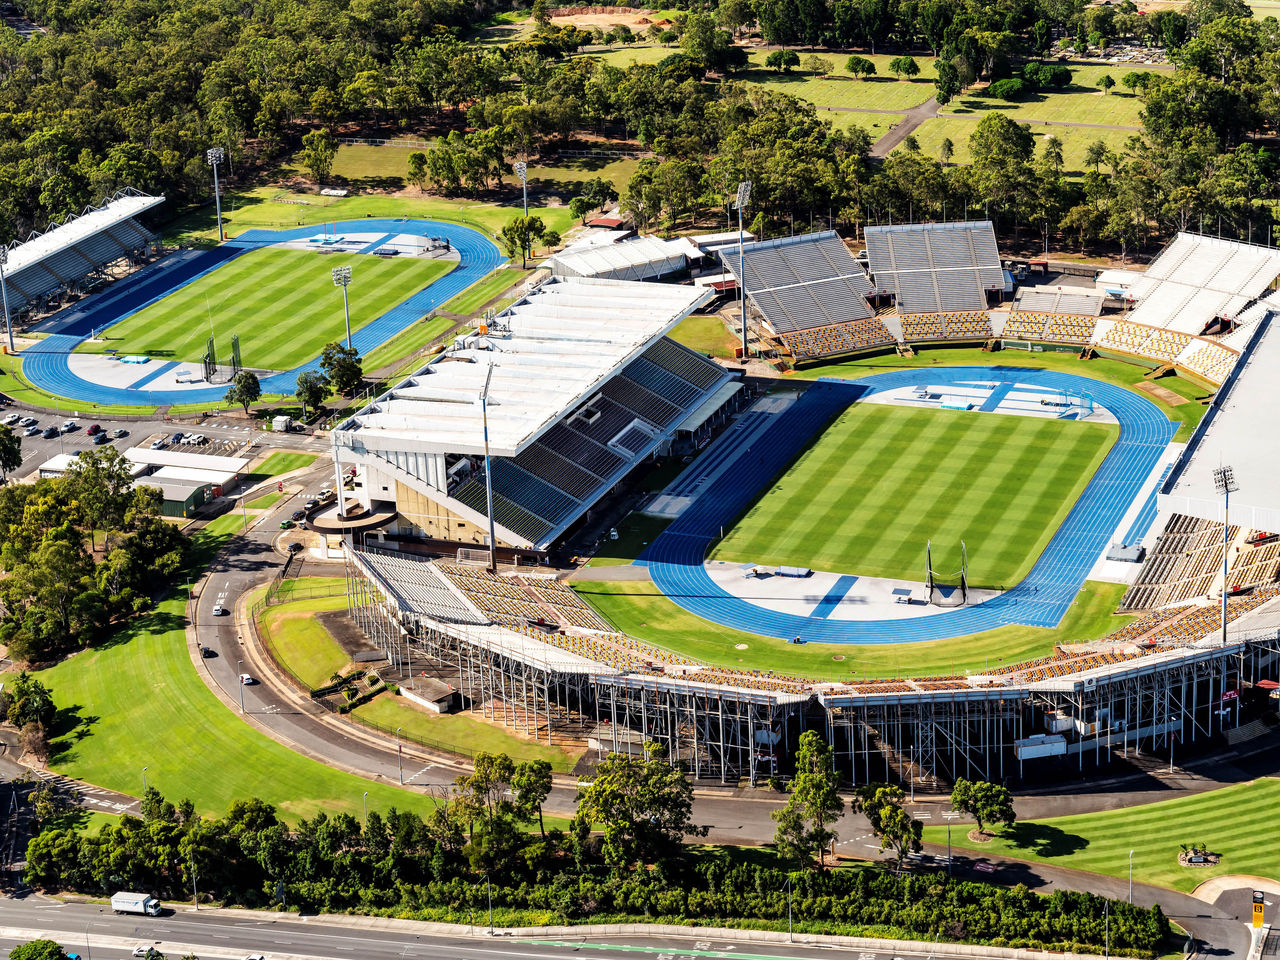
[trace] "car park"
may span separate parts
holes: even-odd
[[[122,428],[118,428],[112,431],[111,436],[116,439],[126,438],[129,434],[129,430]]]
[[[47,439],[55,438],[59,436],[59,429],[53,426],[43,429],[42,436]]]
[[[38,424],[33,424],[26,427],[23,433],[27,436],[34,436],[40,434],[42,431]]]

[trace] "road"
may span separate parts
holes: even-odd
[[[192,952],[202,960],[239,959],[250,953],[262,953],[270,960],[296,956],[332,960],[388,960],[500,958],[574,958],[578,960],[608,960],[623,952],[671,960],[699,960],[703,958],[793,958],[801,960],[832,956],[832,946],[765,942],[759,937],[737,942],[695,932],[672,938],[644,934],[604,937],[579,934],[563,938],[489,937],[483,911],[477,911],[475,933],[444,935],[433,925],[354,918],[287,918],[244,911],[193,911],[186,907],[157,918],[115,916],[105,905],[56,902],[35,898],[0,901],[0,949],[8,949],[40,932],[88,960],[113,960],[130,957],[133,946],[148,944],[173,959]],[[924,960],[930,956],[946,957],[946,947],[910,950],[890,941],[879,941],[876,949],[838,951],[857,960]]]

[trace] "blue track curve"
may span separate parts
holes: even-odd
[[[1129,390],[1084,377],[1050,371],[997,367],[955,367],[899,371],[851,381],[821,380],[788,409],[753,447],[764,452],[764,462],[754,465],[749,476],[734,468],[721,474],[649,548],[638,562],[649,567],[654,584],[679,606],[707,620],[750,633],[820,642],[872,644],[916,642],[962,636],[1012,624],[1053,627],[1059,622],[1177,428],[1154,404]],[[731,525],[780,471],[789,465],[835,417],[852,402],[878,392],[917,385],[940,386],[974,381],[1022,384],[1054,391],[1086,392],[1118,419],[1120,430],[1116,443],[1025,579],[1009,591],[982,603],[913,619],[869,621],[830,620],[771,611],[729,594],[712,580],[702,564],[721,527]]]
[[[251,230],[213,250],[186,252],[171,256],[44,322],[39,329],[51,335],[22,352],[24,375],[37,386],[60,397],[98,404],[148,405],[209,402],[224,397],[226,386],[187,390],[147,390],[107,386],[86,381],[71,370],[68,359],[73,349],[94,331],[107,328],[249,250],[315,235],[320,224],[280,231]],[[338,231],[444,237],[461,256],[456,268],[353,333],[353,345],[362,357],[506,262],[496,245],[480,232],[464,226],[438,221],[381,219],[366,219],[332,223]],[[318,357],[294,369],[262,378],[263,394],[293,394],[299,372],[319,369]]]

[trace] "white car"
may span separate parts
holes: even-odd
[[[65,432],[71,431],[76,429],[78,425],[78,421],[75,419],[67,419],[62,426],[62,431]]]
[[[156,952],[153,946],[146,944],[140,944],[134,947],[131,955],[136,958],[144,958]]]
[[[249,954],[244,957],[243,960],[266,960],[263,954]]]
[[[224,607],[220,604],[215,604],[212,610],[212,615],[216,617],[224,615],[225,611]]]
[[[7,425],[12,425],[18,422],[20,417],[17,413],[12,413],[4,418],[3,422]]]
[[[29,436],[34,436],[40,434],[42,431],[38,425],[33,424],[27,427],[24,431],[24,435]]]
[[[167,442],[163,437],[155,440],[150,444],[150,448],[154,450],[157,449],[161,449],[165,447]]]
[[[256,680],[249,674],[239,674],[240,684],[247,686],[256,684]]]

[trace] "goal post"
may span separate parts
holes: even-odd
[[[931,539],[926,545],[926,582],[929,604],[944,607],[955,607],[967,605],[967,548],[963,539],[960,544],[960,566],[958,570],[937,570],[934,565]]]

